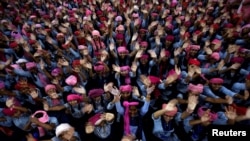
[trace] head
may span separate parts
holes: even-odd
[[[147,54],[143,54],[140,59],[140,63],[143,65],[146,65],[147,64],[149,60],[149,56]]]
[[[134,117],[138,115],[138,110],[137,106],[133,106],[135,105],[129,107],[129,113],[131,117]]]
[[[203,91],[203,86],[204,85],[200,84],[195,85],[191,83],[188,85],[188,94],[190,95],[199,96]]]
[[[119,89],[120,89],[122,99],[125,100],[127,100],[131,97],[132,87],[131,85],[121,85]]]
[[[178,110],[176,106],[172,111],[166,112],[167,113],[163,114],[163,118],[166,123],[167,123],[172,120],[175,116],[177,112],[177,111]],[[163,104],[162,107],[162,109],[166,108],[167,104]]]
[[[125,46],[121,46],[117,48],[117,51],[120,58],[125,58],[128,54],[129,52]]]
[[[56,136],[62,140],[71,140],[74,135],[75,130],[74,129],[72,126],[67,123],[62,123],[56,127],[56,131],[54,132],[56,132]]]
[[[45,91],[47,94],[47,95],[53,99],[57,99],[59,97],[56,91],[56,86],[52,84],[49,84],[45,86]]]
[[[220,78],[213,78],[209,80],[210,88],[215,91],[217,91],[222,87],[224,80]]]

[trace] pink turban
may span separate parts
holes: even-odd
[[[98,64],[94,66],[94,70],[97,71],[104,71],[105,68],[103,64]]]
[[[117,16],[115,19],[116,22],[122,21],[122,17],[121,16]]]
[[[83,101],[83,97],[81,95],[75,94],[70,94],[67,96],[67,100],[68,102],[76,100],[78,102],[82,102]]]
[[[36,67],[36,63],[34,62],[27,62],[26,64],[26,68],[29,70]]]
[[[218,39],[214,39],[212,42],[212,44],[220,44],[222,42]]]
[[[116,39],[117,39],[120,40],[118,39],[123,40],[124,36],[123,34],[119,33],[117,34],[116,35]]]
[[[98,89],[91,89],[88,94],[88,95],[90,98],[94,98],[100,96],[104,93],[104,90],[100,88]]]
[[[223,84],[224,82],[225,81],[221,78],[213,78],[208,81],[212,84]]]
[[[165,50],[165,55],[166,57],[170,57],[171,54],[170,53],[168,50]]]
[[[76,85],[77,81],[77,77],[73,75],[71,75],[67,78],[66,78],[65,82],[67,82],[65,83],[69,85],[72,86]]]
[[[170,116],[175,116],[178,110],[177,107],[173,107],[175,108],[171,111],[166,112],[165,115]],[[162,109],[165,109],[167,105],[168,104],[162,104]]]
[[[187,90],[188,88],[188,91],[199,93],[199,94],[203,92],[203,86],[204,85],[200,84],[195,85],[190,83],[190,85],[189,83]]]
[[[124,71],[129,71],[130,70],[130,66],[123,66],[119,68],[121,69],[119,70]]]
[[[148,59],[150,57],[146,54],[144,54],[139,58],[142,59]]]
[[[42,114],[42,116],[41,117],[37,117],[40,122],[45,123],[49,121],[49,117],[46,111],[40,110],[36,111],[32,116],[32,117],[36,117],[37,114]]]
[[[201,106],[198,110],[198,113],[197,113],[199,117],[202,117],[205,113],[207,109],[208,108],[202,107]],[[211,121],[213,121],[217,119],[218,117],[217,113],[210,112],[209,114],[210,120]]]
[[[88,16],[92,14],[92,11],[87,9],[85,12],[86,16]]]
[[[131,106],[136,106],[140,104],[137,102],[132,102],[124,101],[123,104],[124,108],[125,106],[124,121],[124,130],[126,135],[127,135],[131,134],[130,127],[130,123],[129,108]]]
[[[196,59],[189,59],[188,64],[191,65],[200,66],[200,61]]]
[[[150,79],[151,84],[152,84],[156,85],[160,83],[160,78],[155,76],[148,76],[149,81]]]
[[[92,36],[96,36],[100,37],[100,32],[97,30],[93,30],[92,32]]]
[[[198,45],[190,45],[190,49],[195,50],[199,50],[200,48],[200,46]]]
[[[35,28],[42,28],[42,25],[40,24],[35,24]]]
[[[132,86],[130,85],[121,85],[119,89],[120,89],[121,92],[131,92],[132,90]]]
[[[147,41],[143,41],[140,43],[140,47],[141,46],[147,47],[148,46],[148,42]]]
[[[171,24],[166,25],[167,28],[173,30],[174,26]]]
[[[127,55],[128,51],[125,46],[121,46],[117,48],[118,53],[126,53]]]
[[[56,89],[56,86],[52,84],[49,84],[45,86],[45,90],[46,94],[50,89]]]
[[[57,76],[61,73],[61,69],[60,68],[56,68],[52,70],[51,75],[53,76]]]
[[[79,45],[78,48],[80,50],[87,49],[87,46],[81,45]]]
[[[165,39],[167,40],[165,41],[168,41],[173,42],[174,40],[174,36],[172,35],[167,35]]]
[[[213,52],[210,56],[210,58],[217,60],[216,61],[220,60],[220,56],[218,52]]]
[[[88,123],[89,122],[93,125],[98,125],[103,121],[101,117],[101,115],[102,114],[98,113],[96,114],[90,118],[88,119]]]
[[[13,116],[16,112],[18,110],[16,110],[12,108],[5,108],[2,110],[3,114],[4,114],[8,116]]]

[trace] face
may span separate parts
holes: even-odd
[[[213,90],[215,90],[216,91],[220,89],[222,85],[223,84],[213,84],[215,83],[211,84],[212,91]]]
[[[125,58],[125,56],[128,55],[124,52],[125,53],[121,52],[120,51],[119,55],[121,58]]]
[[[56,89],[49,89],[47,92],[47,93],[49,96],[50,97],[53,99],[54,99],[58,98],[58,94],[56,93]]]
[[[127,100],[130,96],[131,95],[130,92],[121,92],[121,97],[125,100]]]
[[[77,101],[75,100],[71,100],[73,101],[69,101],[69,104],[73,106],[77,105]]]
[[[128,73],[128,71],[126,70],[124,70],[120,72],[122,76],[126,76]]]
[[[196,55],[198,51],[193,49],[191,49],[189,53],[191,56],[195,56]]]
[[[101,96],[98,96],[94,98],[94,101],[98,102],[101,101]]]
[[[141,64],[145,65],[146,63],[147,65],[148,60],[149,59],[140,59]]]
[[[163,117],[166,123],[167,123],[173,119],[175,117],[164,114]]]
[[[138,111],[137,107],[135,106],[130,106],[129,109],[129,113],[131,117],[135,117],[137,115]]]

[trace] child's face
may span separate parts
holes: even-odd
[[[167,123],[173,119],[173,116],[171,116],[164,114],[163,117],[166,123]]]
[[[73,106],[76,105],[77,105],[77,101],[75,100],[71,100],[73,101],[69,101],[69,104]]]
[[[130,92],[122,92],[121,94],[122,98],[126,100],[127,99],[130,97]]]
[[[57,94],[55,89],[51,89],[47,91],[47,92],[50,98],[51,97],[53,99],[54,99],[58,98],[58,94]]]
[[[220,89],[222,85],[220,84],[211,84],[212,91],[213,90],[215,90],[216,91]]]
[[[129,109],[130,116],[133,117],[137,115],[138,111],[137,107],[135,106],[130,106]]]

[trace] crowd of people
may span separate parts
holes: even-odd
[[[135,141],[206,141],[208,137],[208,129],[215,125],[250,125],[250,95],[250,0],[73,0],[1,0],[0,5],[0,113],[0,139],[6,141]]]

